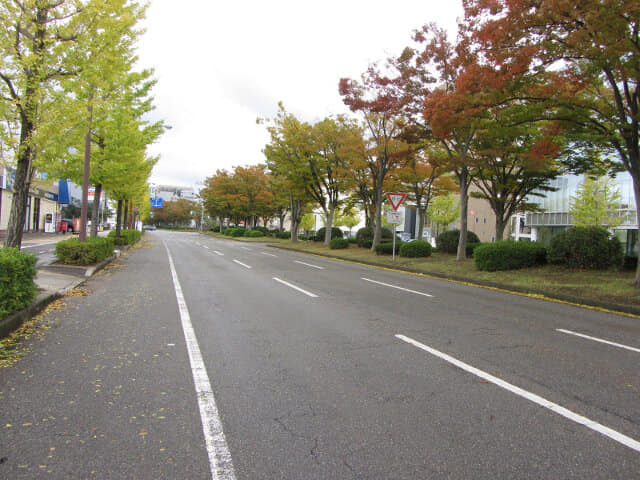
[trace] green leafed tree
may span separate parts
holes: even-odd
[[[612,229],[624,223],[626,218],[620,214],[621,194],[611,177],[605,176],[597,178],[586,177],[582,184],[578,188],[576,195],[571,197],[569,212],[571,215],[573,224],[577,226],[584,227],[594,226]]]

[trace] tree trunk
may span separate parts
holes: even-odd
[[[467,167],[463,167],[456,175],[457,175],[460,185],[461,218],[460,225],[460,233],[457,253],[456,260],[459,261],[466,259],[466,248],[467,240],[468,220],[467,216],[468,208],[468,188],[469,184],[468,180],[469,174]]]
[[[301,200],[294,200],[292,197],[291,202],[291,220],[292,224],[291,231],[291,241],[295,243],[298,241],[298,230],[301,219],[302,204]]]
[[[87,108],[88,114],[89,126],[85,136],[84,164],[83,173],[82,195],[80,228],[79,237],[79,242],[85,242],[87,235],[88,207],[88,194],[90,170],[91,140],[93,111],[93,91],[89,95],[89,104]]]
[[[29,194],[32,172],[31,166],[33,157],[35,153],[31,139],[35,129],[35,125],[31,119],[31,114],[35,115],[35,107],[31,106],[25,106],[25,110],[30,109],[31,111],[27,114],[21,115],[21,130],[16,169],[14,181],[12,188],[12,201],[10,213],[4,245],[6,247],[16,247],[20,248],[26,219],[26,211]]]
[[[92,213],[91,218],[92,216],[91,236],[95,238],[98,234],[99,218],[99,212],[101,200],[102,188],[102,184],[97,184],[95,187],[94,201],[93,204]]]
[[[635,200],[636,204],[636,221],[638,226],[640,227],[640,171],[632,171],[631,174],[633,182]],[[636,246],[636,250],[638,254],[638,263],[636,267],[636,272],[635,277],[632,284],[640,288],[640,232],[639,232]]]
[[[375,212],[374,235],[371,248],[371,252],[375,251],[375,247],[380,243],[382,227],[382,184],[380,187],[376,187],[375,196]]]
[[[128,227],[128,219],[129,215],[128,200],[124,201],[123,202],[122,207],[124,216],[123,217],[122,225],[126,230]]]
[[[495,240],[496,242],[499,241],[503,240],[504,235],[504,231],[507,225],[508,221],[508,219],[504,220],[503,215],[500,215],[496,214]]]
[[[422,241],[423,237],[424,229],[426,213],[426,208],[423,208],[419,207],[418,209],[417,207],[418,215],[418,232],[417,239]]]
[[[328,246],[331,240],[331,237],[333,225],[333,221],[335,210],[335,205],[330,204],[328,210],[325,210],[326,218],[325,232],[325,236],[323,244],[324,246]]]
[[[116,237],[120,237],[122,221],[123,205],[123,201],[118,199],[117,204],[117,208],[116,229]]]

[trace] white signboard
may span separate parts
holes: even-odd
[[[401,212],[393,211],[387,211],[387,223],[397,225],[397,224],[401,224],[403,223],[402,216]]]

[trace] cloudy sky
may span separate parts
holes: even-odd
[[[154,91],[156,108],[153,118],[160,118],[172,127],[149,151],[161,157],[151,176],[152,183],[196,186],[218,169],[230,169],[234,166],[255,164],[265,161],[261,151],[268,140],[265,126],[256,124],[256,117],[268,118],[274,116],[280,100],[290,112],[311,123],[328,115],[347,112],[338,93],[338,82],[341,77],[359,78],[369,64],[399,53],[410,41],[412,30],[432,21],[455,32],[456,18],[462,15],[461,0],[329,0],[312,2],[307,0],[262,0],[236,1],[181,0],[152,0],[144,26],[146,30],[139,43],[139,63],[143,68],[153,67],[158,81]]]

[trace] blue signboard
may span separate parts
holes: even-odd
[[[58,203],[63,204],[70,204],[69,187],[67,181],[68,180],[60,179],[59,182]]]
[[[160,198],[150,198],[152,208],[163,208],[163,199],[159,197]]]

